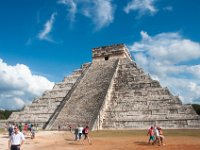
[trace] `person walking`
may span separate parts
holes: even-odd
[[[8,142],[8,149],[11,150],[20,150],[20,149],[24,142],[25,138],[23,134],[23,133],[20,132],[17,126],[15,126],[14,129],[14,131],[10,137],[9,141]]]
[[[84,144],[84,142],[87,138],[89,144],[91,145],[91,142],[89,136],[89,127],[87,125],[83,130],[82,132],[85,137],[84,138],[82,144]]]
[[[75,137],[75,141],[77,141],[79,139],[78,128],[77,126],[74,131]]]
[[[78,139],[81,140],[82,135],[83,127],[79,125],[78,128]]]
[[[163,129],[159,127],[158,128],[159,133],[160,137],[160,140],[162,145],[165,146],[164,140],[165,138],[163,133]]]
[[[154,132],[155,138],[153,144],[155,144],[158,140],[158,145],[161,146],[160,137],[160,135],[158,129],[156,125],[154,125]]]
[[[152,144],[154,144],[154,135],[153,126],[151,126],[148,131],[147,136],[149,135],[149,139],[148,143],[149,145],[151,140],[152,140]]]

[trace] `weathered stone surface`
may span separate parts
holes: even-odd
[[[74,84],[81,75],[84,69],[82,67],[82,69],[74,71],[70,76],[64,78],[63,82],[57,83],[56,83],[51,91],[47,91],[43,93],[43,95],[39,98],[33,101],[31,105],[25,107],[23,111],[19,112],[15,112],[9,117],[8,122],[14,122],[18,123],[19,122],[26,123],[30,122],[32,123],[36,123],[40,126],[39,127],[43,128],[46,123],[48,122],[49,118],[53,115],[56,110],[61,104],[65,97],[71,89]]]
[[[33,101],[33,102],[30,106],[26,106],[22,112],[17,112],[12,114],[8,121],[13,122],[33,122],[37,123],[42,127],[46,129],[53,130],[57,129],[59,124],[64,129],[68,128],[68,125],[89,125],[92,130],[101,129],[128,129],[132,128],[139,129],[147,128],[155,123],[164,128],[200,128],[200,117],[198,116],[190,105],[183,105],[181,101],[177,96],[173,96],[167,88],[160,85],[159,82],[154,80],[133,62],[127,48],[122,44],[115,45],[96,48],[92,49],[92,63],[83,64],[81,69],[75,71],[69,76],[64,78],[63,82],[55,84],[54,88],[50,91],[45,92],[41,97]]]

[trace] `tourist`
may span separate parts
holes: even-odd
[[[87,125],[83,130],[82,132],[85,137],[84,138],[82,144],[84,144],[84,142],[87,138],[89,144],[91,144],[91,142],[89,136],[89,127]]]
[[[14,126],[10,124],[9,125],[8,130],[9,136],[11,136],[13,132],[14,128],[13,130]]]
[[[14,129],[14,131],[10,137],[9,141],[8,142],[8,149],[13,150],[20,150],[20,147],[23,145],[25,138],[23,134],[23,133],[20,132],[17,126],[15,126]]]
[[[154,125],[154,132],[155,138],[153,144],[157,142],[158,140],[159,147],[161,145],[160,140],[160,135],[158,129],[156,125]]]
[[[24,132],[23,132],[26,136],[28,129],[28,124],[26,122],[23,129]]]
[[[78,129],[78,127],[76,127],[74,132],[75,136],[75,140],[76,142],[79,138]]]
[[[149,135],[149,139],[148,143],[149,145],[151,140],[152,140],[152,144],[154,144],[154,135],[153,126],[151,126],[148,131],[147,136]]]
[[[78,137],[80,141],[82,136],[83,126],[82,128],[79,124],[78,129]]]
[[[22,123],[20,123],[19,126],[19,131],[22,132]]]
[[[73,126],[69,125],[69,129],[72,134],[72,127]]]
[[[62,126],[58,125],[58,131],[60,131],[61,127]]]
[[[35,129],[33,125],[31,128],[31,139],[34,139],[35,137]]]
[[[31,134],[31,130],[32,124],[30,122],[28,125],[28,130],[30,136]]]
[[[161,144],[164,146],[165,145],[164,140],[165,136],[164,138],[163,131],[164,130],[160,128],[160,127],[157,127],[157,128],[159,132]]]

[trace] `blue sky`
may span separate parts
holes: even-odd
[[[65,76],[70,74],[74,69],[78,69],[82,63],[91,62],[91,49],[95,47],[120,43],[126,44],[137,64],[141,67],[155,79],[160,81],[163,86],[167,86],[174,95],[179,95],[183,103],[200,103],[200,29],[200,0],[195,0],[191,1],[187,0],[98,0],[20,0],[16,1],[10,0],[1,0],[0,3],[0,102],[0,108],[5,109],[14,109],[22,107],[25,104],[30,104],[33,99],[41,95],[43,91],[51,89],[55,82],[60,82]]]

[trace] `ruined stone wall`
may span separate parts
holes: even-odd
[[[104,129],[123,129],[136,128],[143,129],[147,128],[155,123],[165,128],[200,128],[200,118],[195,112],[191,106],[182,104],[178,97],[172,95],[168,89],[160,86],[159,82],[151,79],[149,75],[145,74],[136,64],[137,63],[132,62],[127,59],[120,59],[118,74],[115,80],[114,87],[111,100],[107,110],[104,116],[104,121],[102,127]]]
[[[124,44],[115,44],[117,45],[106,46],[95,48],[92,49],[92,55],[93,61],[104,61],[110,59],[112,59],[127,58],[131,60],[131,56],[128,51],[128,50]]]

